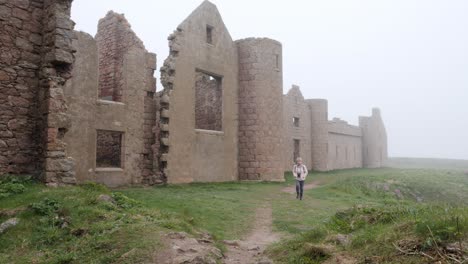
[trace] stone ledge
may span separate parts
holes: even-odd
[[[96,167],[95,172],[122,172],[125,171],[121,168],[97,168]]]
[[[195,129],[196,134],[197,133],[204,134],[215,135],[224,136],[224,131],[219,131],[207,130],[199,129]]]
[[[97,102],[97,104],[104,105],[120,105],[125,106],[125,103],[113,101],[99,99],[95,102]]]

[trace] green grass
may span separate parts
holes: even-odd
[[[460,171],[433,170],[427,169],[387,169],[366,170],[360,169],[310,174],[309,179],[314,179],[322,183],[320,187],[306,192],[306,198],[303,202],[294,201],[290,195],[286,195],[274,205],[275,226],[277,230],[292,235],[291,239],[283,241],[270,249],[270,254],[280,263],[321,263],[312,257],[307,249],[311,244],[321,248],[333,247],[336,253],[343,253],[363,262],[375,257],[377,262],[394,263],[421,263],[424,259],[413,256],[400,256],[394,245],[406,239],[411,239],[407,243],[414,247],[429,251],[434,250],[436,243],[440,246],[468,239],[468,176]],[[344,247],[328,242],[329,238],[338,234],[349,235],[350,243]],[[291,175],[286,176],[290,179],[286,182],[291,182]]]
[[[151,260],[152,255],[161,248],[160,238],[161,232],[182,231],[195,235],[200,232],[209,232],[218,240],[239,238],[248,231],[256,208],[262,200],[278,190],[281,184],[275,183],[239,183],[193,184],[152,188],[134,188],[112,191],[100,185],[90,184],[74,187],[47,188],[38,183],[28,182],[23,184],[24,188],[23,192],[9,194],[7,198],[0,198],[0,223],[10,218],[2,215],[2,211],[23,208],[23,212],[19,213],[20,224],[0,236],[0,263],[143,263]],[[111,194],[117,202],[117,206],[96,201],[100,194]],[[132,252],[131,256],[122,257],[126,252]]]
[[[295,185],[291,173],[286,173],[286,183],[224,183],[173,185],[160,187],[111,190],[95,183],[72,187],[49,188],[28,180],[6,180],[0,183],[0,223],[8,219],[3,212],[15,209],[23,209],[18,215],[20,223],[0,236],[0,263],[150,263],[155,252],[161,250],[161,234],[172,231],[185,231],[195,236],[202,231],[213,235],[222,249],[220,241],[226,239],[239,239],[250,230],[256,208],[266,202],[272,202],[274,230],[283,234],[283,240],[269,249],[268,253],[279,263],[321,263],[335,253],[352,257],[361,262],[368,261],[387,263],[421,263],[423,258],[419,256],[405,256],[397,253],[394,244],[406,249],[416,248],[430,254],[438,246],[468,239],[468,176],[461,170],[425,169],[388,169],[357,169],[320,173],[314,172],[309,175],[308,182],[319,181],[319,187],[305,192],[305,200],[297,201],[294,194],[280,192],[283,187]],[[97,201],[100,194],[112,195],[117,202],[115,205]],[[337,245],[332,238],[338,234],[349,236],[349,244]]]
[[[176,225],[178,229],[188,229],[192,227],[183,219],[154,210],[149,210],[126,203],[122,201],[115,206],[109,204],[97,202],[96,198],[101,194],[111,192],[101,187],[96,188],[87,186],[79,187],[64,187],[55,189],[47,188],[35,183],[26,183],[26,192],[0,200],[0,210],[23,208],[23,212],[19,213],[20,223],[0,236],[0,263],[132,263],[144,260],[139,256],[147,256],[158,247],[158,240],[159,232],[164,229],[165,223]],[[136,247],[134,254],[125,259],[120,259],[121,256]],[[7,216],[0,216],[0,222],[7,220]]]
[[[279,183],[218,183],[214,184],[194,184],[167,186],[155,189],[154,188],[142,189],[133,189],[121,190],[124,194],[142,202],[146,208],[154,209],[176,213],[190,219],[192,224],[202,229],[207,231],[219,239],[233,239],[238,238],[249,230],[249,225],[252,221],[256,207],[266,198],[277,192],[281,184]]]

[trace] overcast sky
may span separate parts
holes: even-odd
[[[286,93],[292,84],[300,85],[305,98],[326,98],[329,103],[329,118],[339,117],[357,125],[359,115],[369,115],[372,107],[380,107],[387,129],[390,156],[421,157],[434,157],[468,159],[468,0],[293,0],[283,1],[261,0],[212,0],[218,7],[234,40],[249,37],[269,37],[283,42],[284,89]],[[168,54],[167,37],[202,1],[198,0],[98,0],[74,0],[71,16],[76,23],[76,29],[95,35],[98,20],[110,10],[125,14],[133,29],[144,42],[149,51],[158,53],[158,69]]]

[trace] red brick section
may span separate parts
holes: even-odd
[[[222,84],[220,78],[212,77],[211,76],[201,72],[196,72],[195,93],[195,121],[196,129],[200,129],[218,131],[222,131]]]
[[[71,72],[74,61],[74,50],[72,46],[73,31],[74,23],[70,20],[71,0],[44,0],[44,7],[43,36],[44,42],[42,47],[43,55],[42,64],[39,76],[40,82],[40,86],[38,100],[40,119],[38,125],[42,140],[41,151],[39,158],[40,162],[43,167],[41,168],[43,181],[53,186],[63,184],[71,184],[76,183],[74,166],[75,164],[74,160],[66,156],[66,145],[64,141],[64,136],[71,124],[69,115],[67,113],[67,106],[63,89],[66,83],[71,77]]]
[[[130,25],[123,15],[110,11],[104,18],[99,21],[98,30],[96,38],[98,44],[99,60],[99,98],[112,101],[122,102],[123,76],[123,61],[125,52],[129,50],[130,47],[135,46],[145,49],[142,42],[131,29]]]

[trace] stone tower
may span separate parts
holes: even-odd
[[[283,133],[282,84],[282,45],[277,41],[265,38],[250,38],[237,41],[239,65],[239,180],[283,181],[282,155]]]
[[[363,135],[363,166],[367,168],[376,168],[380,167],[385,166],[386,162],[388,158],[387,145],[387,136],[386,131],[380,112],[379,108],[374,108],[372,111],[372,116],[368,117],[359,117],[359,126],[361,127]]]
[[[312,162],[311,169],[319,171],[328,171],[328,104],[327,100],[323,99],[311,99],[307,100],[311,109],[311,140],[312,158]]]

